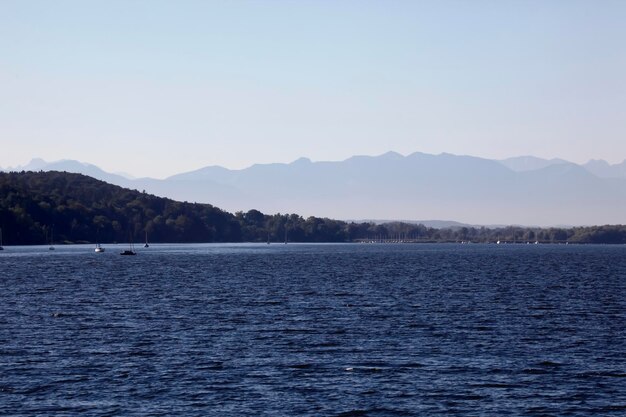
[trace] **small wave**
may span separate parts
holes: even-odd
[[[155,352],[144,350],[139,350],[137,351],[133,351],[129,352],[129,356],[134,357],[152,357],[157,356]]]
[[[318,330],[307,328],[287,328],[283,329],[278,329],[279,332],[290,334],[315,334],[319,332]]]
[[[513,370],[511,369],[495,368],[491,368],[493,369],[489,369],[487,372],[491,374],[509,374],[513,373]]]
[[[356,417],[365,416],[369,415],[367,410],[359,409],[355,409],[349,411],[341,412],[338,414],[336,414],[336,417]]]
[[[54,384],[42,384],[44,385],[39,385],[32,387],[19,391],[20,394],[28,395],[40,393],[50,390],[54,388]],[[13,392],[17,392],[17,389],[16,391]]]
[[[399,365],[399,367],[404,368],[421,368],[427,365],[421,363],[415,362],[409,362],[411,363],[406,363]]]
[[[54,383],[59,384],[67,384],[78,383],[82,382],[87,381],[91,378],[85,375],[81,375],[74,377],[70,378],[62,379],[54,381]]]
[[[213,361],[213,362],[203,363],[195,367],[195,369],[200,370],[218,370],[223,369],[224,366],[222,361]]]
[[[522,373],[531,375],[535,375],[548,374],[549,372],[548,370],[535,368],[527,368],[523,370]]]
[[[545,360],[547,361],[542,361],[537,364],[538,366],[554,368],[557,368],[562,366],[562,364],[561,363]]]
[[[579,378],[584,378],[582,379],[591,378],[603,377],[612,378],[626,378],[626,373],[621,372],[617,371],[618,372],[610,371],[589,371],[591,372],[586,372],[575,375]]]
[[[302,364],[295,364],[289,365],[286,367],[293,369],[309,369],[313,367],[313,365],[309,363],[304,363]]]
[[[57,291],[58,290],[54,287],[40,287],[34,289],[34,293],[38,293],[40,294],[45,293],[49,293]]]
[[[375,373],[382,372],[384,368],[374,367],[370,367],[358,366],[356,367],[349,367],[345,368],[345,371],[353,372],[366,373]]]
[[[0,385],[0,393],[14,393],[15,391],[15,390],[12,386],[6,385]]]
[[[268,305],[266,306],[276,305],[280,305],[284,303],[283,301],[277,300],[260,300],[256,301],[252,301],[250,304],[252,305],[261,306]]]
[[[473,387],[480,388],[484,388],[503,389],[511,389],[520,387],[520,385],[519,384],[497,383],[481,383],[483,384],[478,384],[472,385]]]
[[[494,327],[490,326],[477,326],[473,328],[477,331],[482,331],[484,332],[489,331],[493,331],[494,329]]]
[[[545,311],[556,310],[557,308],[553,306],[547,305],[539,305],[537,306],[529,306],[528,309],[530,310]]]
[[[626,410],[626,404],[620,404],[618,405],[610,405],[603,407],[597,411],[601,413],[604,412],[622,411]]]
[[[321,342],[317,343],[314,343],[310,345],[313,348],[334,348],[340,346],[340,343],[334,342]]]

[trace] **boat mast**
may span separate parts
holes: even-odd
[[[51,230],[51,236],[49,250],[54,250],[54,241],[53,237],[54,225],[52,225]]]

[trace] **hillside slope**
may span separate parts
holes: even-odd
[[[92,242],[98,240],[102,242],[113,242],[142,241],[146,231],[152,241],[189,242],[232,241],[241,239],[240,230],[234,216],[210,205],[183,203],[116,186],[79,174],[52,171],[44,172],[0,173],[0,225],[4,231],[5,240],[15,244],[48,244],[52,233],[56,242]]]

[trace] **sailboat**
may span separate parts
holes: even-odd
[[[99,239],[97,239],[97,241],[96,246],[94,251],[97,253],[101,253],[105,251],[105,247],[104,249],[99,242]]]
[[[136,255],[136,253],[134,250],[134,245],[132,242],[132,236],[129,232],[129,249],[124,251],[120,252],[120,255]]]
[[[145,241],[144,248],[148,248],[149,246],[147,236],[147,230],[145,233]]]
[[[0,227],[0,250],[4,250],[3,246],[2,245],[2,230]]]
[[[134,248],[133,244],[131,243],[128,250],[123,250],[125,251],[120,252],[120,255],[136,255],[136,252],[133,250]]]
[[[48,249],[51,250],[55,250],[53,237],[53,233],[54,227],[52,227],[51,230],[51,234],[50,245]]]

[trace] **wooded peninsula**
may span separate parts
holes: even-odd
[[[209,204],[181,202],[115,186],[80,174],[51,171],[47,172],[18,172],[0,173],[0,227],[3,233],[4,245],[27,245],[57,243],[83,243],[142,242],[146,234],[153,243],[252,242],[354,242],[358,241],[377,242],[455,242],[492,243],[497,241],[511,243],[585,243],[626,244],[626,225],[616,225],[564,228],[543,228],[510,226],[496,228],[472,227],[433,228],[418,224],[395,222],[380,224],[368,222],[351,222],[315,217],[304,218],[296,214],[265,214],[255,210],[231,214]]]

